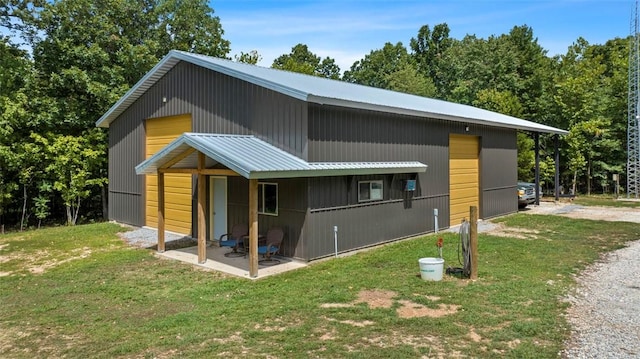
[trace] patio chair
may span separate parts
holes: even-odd
[[[263,256],[265,259],[258,262],[264,265],[273,265],[281,262],[280,261],[271,257],[276,254],[280,251],[284,235],[283,229],[279,227],[274,227],[269,229],[266,235],[266,241],[265,245],[258,246],[258,254]]]
[[[231,232],[221,236],[218,242],[220,247],[231,247],[232,251],[224,254],[227,256],[242,256],[243,254],[239,253],[237,249],[242,248],[244,236],[248,235],[248,224],[235,224],[232,228]],[[226,240],[224,239],[226,236]]]

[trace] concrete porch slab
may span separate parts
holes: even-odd
[[[307,263],[289,258],[278,256],[272,257],[278,259],[280,263],[268,266],[259,264],[257,278],[252,278],[249,274],[249,261],[248,256],[227,257],[223,254],[230,252],[230,248],[214,246],[207,245],[206,250],[206,263],[199,264],[197,258],[197,246],[168,250],[163,253],[156,253],[161,257],[177,260],[197,266],[208,269],[222,272],[236,276],[249,279],[258,279],[275,275],[300,268],[306,267]]]

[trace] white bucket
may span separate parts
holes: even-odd
[[[442,279],[443,273],[444,259],[438,258],[426,257],[428,258],[420,258],[419,261],[420,270],[421,278],[426,281],[439,281]]]

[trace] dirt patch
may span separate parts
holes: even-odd
[[[398,316],[402,318],[411,318],[424,317],[437,318],[456,313],[460,307],[459,305],[455,305],[439,304],[437,309],[427,307],[421,304],[406,300],[401,300],[397,302],[402,305],[397,309]]]
[[[350,320],[339,320],[334,318],[324,317],[322,318],[328,321],[337,322],[344,324],[347,324],[352,326],[361,327],[369,326],[375,324],[375,322],[367,320],[360,321]]]
[[[353,306],[353,304],[349,303],[324,303],[319,307],[324,308],[348,308]]]
[[[540,231],[525,228],[517,227],[508,227],[501,223],[496,223],[491,230],[487,231],[487,235],[488,234],[500,237],[510,238],[514,238],[528,240],[533,240],[540,239]]]
[[[19,251],[3,256],[0,261],[2,263],[6,263],[11,261],[15,261],[20,263],[19,269],[15,271],[10,271],[0,272],[0,276],[7,276],[15,274],[18,270],[25,270],[33,274],[39,275],[44,273],[50,269],[69,262],[89,257],[92,253],[91,249],[87,247],[78,248],[66,253],[59,251],[48,251],[42,250],[29,254]]]
[[[330,332],[326,332],[319,337],[320,340],[324,341],[333,340],[336,338],[337,332],[334,328]]]
[[[398,332],[394,332],[389,336],[373,337],[364,339],[366,342],[373,346],[384,348],[401,345],[406,345],[415,348],[430,348],[427,354],[422,356],[422,358],[462,358],[464,357],[461,352],[454,350],[450,348],[446,349],[441,343],[441,339],[433,336],[427,335],[422,336],[408,335]]]
[[[62,357],[60,352],[65,349],[69,349],[79,345],[86,345],[86,340],[81,334],[73,335],[69,335],[61,334],[59,328],[53,327],[37,327],[28,322],[18,328],[12,327],[4,327],[0,326],[0,353],[10,356],[14,355],[18,357]]]
[[[391,308],[393,304],[393,299],[396,295],[396,293],[392,291],[365,290],[364,290],[359,293],[359,294],[357,299],[352,304],[365,303],[372,309],[381,308]]]
[[[474,342],[478,343],[482,341],[482,337],[477,333],[475,332],[475,328],[471,327],[469,332],[467,336]]]
[[[290,328],[295,327],[300,325],[300,322],[295,323],[291,323],[287,322],[281,318],[277,318],[273,320],[268,320],[263,324],[259,324],[259,323],[254,326],[254,329],[259,330],[266,332],[282,332]]]
[[[242,332],[236,332],[227,337],[221,338],[213,338],[209,340],[211,341],[222,344],[233,343],[242,343],[245,339],[241,336]],[[205,342],[200,346],[207,346],[208,344],[209,343]]]
[[[346,308],[354,306],[361,303],[365,303],[371,309],[379,309],[377,308],[387,309],[392,308],[395,304],[399,305],[396,311],[400,318],[411,318],[424,317],[437,318],[456,313],[460,307],[459,305],[447,304],[440,303],[437,308],[431,308],[422,304],[407,300],[395,300],[397,293],[391,291],[369,290],[364,290],[358,293],[358,298],[350,303],[325,303],[320,306],[323,308]],[[424,296],[433,301],[441,300],[435,296]]]

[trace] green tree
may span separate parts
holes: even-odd
[[[45,4],[37,13],[31,25],[37,28],[39,37],[33,39],[33,76],[24,89],[29,100],[21,104],[28,115],[15,127],[19,138],[27,138],[32,135],[48,139],[55,145],[62,141],[72,147],[77,141],[86,147],[85,152],[69,151],[64,158],[71,164],[85,157],[93,163],[100,163],[102,167],[79,171],[72,177],[55,177],[64,174],[60,171],[48,170],[49,180],[67,206],[67,220],[75,223],[79,201],[96,195],[86,195],[87,190],[102,192],[103,203],[106,203],[106,159],[99,161],[90,158],[89,153],[105,153],[106,135],[102,129],[93,129],[95,121],[172,48],[225,58],[229,50],[229,42],[223,38],[222,26],[207,2],[196,0],[139,0],[123,2],[119,0],[92,1],[88,0],[61,0]],[[33,197],[38,196],[38,183],[32,181]]]
[[[560,57],[559,71],[555,79],[556,84],[554,94],[555,115],[562,119],[562,123],[570,132],[566,139],[567,146],[563,151],[568,163],[568,171],[574,192],[583,189],[590,195],[594,178],[598,184],[605,183],[611,172],[618,173],[623,167],[621,152],[623,144],[620,133],[624,133],[624,126],[619,125],[627,119],[619,114],[624,112],[619,99],[620,91],[612,94],[613,73],[607,55],[619,54],[610,58],[618,59],[623,56],[619,49],[598,45],[591,45],[585,40],[580,38],[568,49],[567,54]]]
[[[390,89],[389,81],[393,78],[392,74],[399,72],[397,71],[405,70],[407,65],[411,65],[409,54],[401,42],[399,42],[394,45],[390,43],[386,43],[382,49],[372,51],[362,59],[354,63],[349,70],[344,72],[343,80],[369,86],[386,89]]]
[[[544,75],[549,65],[545,50],[538,44],[532,29],[526,26],[515,26],[509,33],[498,36],[490,36],[487,40],[468,35],[460,41],[448,42],[446,50],[441,57],[448,70],[438,81],[441,85],[438,89],[442,97],[451,101],[468,104],[472,104],[482,89],[494,89],[501,92],[508,91],[517,97],[522,107],[521,116],[528,119],[538,118],[539,99],[543,91],[548,84]]]
[[[19,196],[20,180],[19,173],[22,166],[20,157],[16,151],[16,146],[21,143],[20,131],[22,122],[29,116],[24,107],[28,101],[28,97],[24,91],[25,82],[30,78],[31,64],[25,51],[18,49],[17,45],[13,44],[6,38],[0,38],[0,224],[4,224],[3,218],[8,209]]]
[[[46,0],[35,0],[31,1],[17,0],[5,0],[0,3],[0,33],[8,34],[16,40],[24,41],[28,44],[32,43],[37,34],[34,24],[37,20],[37,16],[39,12],[46,3]]]
[[[419,73],[415,67],[407,63],[404,67],[388,75],[385,80],[387,81],[389,90],[407,93],[425,97],[433,97],[436,93],[436,89],[431,79]]]
[[[436,88],[437,96],[443,96],[441,90],[445,88],[445,74],[449,69],[443,58],[445,52],[450,48],[454,41],[449,37],[450,29],[446,23],[434,25],[433,32],[428,25],[423,25],[419,30],[416,38],[410,40],[411,55],[417,64],[417,68],[425,77],[429,78]]]
[[[255,65],[262,59],[262,57],[256,50],[252,50],[247,53],[241,52],[240,55],[235,55],[234,57],[235,61],[239,62],[244,63]]]
[[[214,11],[209,5],[209,1],[203,0],[159,0],[155,13],[159,21],[157,25],[160,47],[161,57],[171,49],[181,50],[216,57],[226,58],[230,50],[230,43],[222,37],[224,33],[218,17],[214,15]]]
[[[340,68],[335,64],[335,60],[329,57],[322,59],[310,51],[306,45],[302,44],[297,44],[292,48],[291,53],[282,55],[275,59],[271,67],[277,69],[285,70],[305,74],[333,79],[339,79],[340,75]]]
[[[518,98],[512,93],[508,91],[499,91],[492,89],[486,89],[479,92],[473,105],[478,107],[516,117],[522,117],[523,107]],[[517,132],[518,180],[531,182],[534,177],[535,162],[534,141],[528,133]]]
[[[0,96],[9,96],[16,91],[24,87],[26,74],[29,72],[31,65],[26,51],[18,48],[17,46],[11,43],[9,39],[0,37]]]
[[[94,171],[99,171],[104,164],[106,153],[104,146],[97,147],[89,145],[94,141],[104,143],[103,132],[94,129],[89,131],[83,136],[75,136],[50,134],[43,136],[36,134],[31,135],[35,142],[43,147],[47,165],[44,170],[51,174],[54,179],[53,189],[59,192],[66,208],[67,225],[75,225],[79,215],[82,201],[91,195],[91,187],[105,185],[106,178],[93,175]]]

